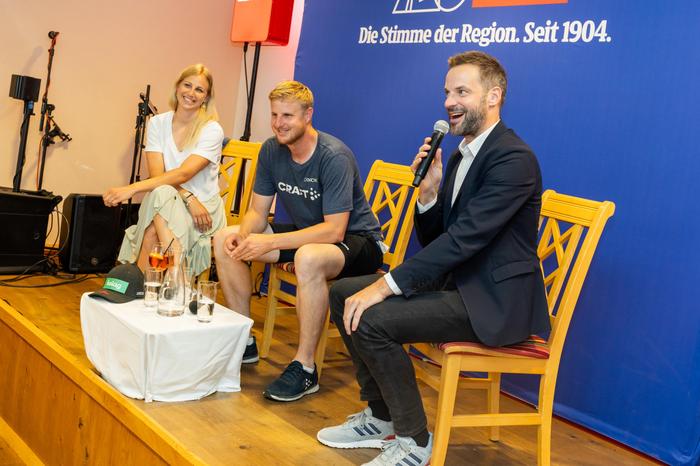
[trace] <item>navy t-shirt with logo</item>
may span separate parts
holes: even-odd
[[[346,232],[368,236],[376,240],[381,240],[380,226],[365,197],[357,163],[351,150],[340,140],[329,134],[319,131],[317,145],[311,158],[301,165],[292,160],[291,153],[286,145],[280,145],[274,137],[265,141],[260,150],[254,187],[254,192],[260,195],[269,196],[276,194],[295,226],[300,229],[322,223],[325,215],[350,212],[350,216]]]

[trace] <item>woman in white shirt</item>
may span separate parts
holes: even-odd
[[[213,78],[208,69],[200,64],[185,68],[176,82],[169,103],[173,111],[156,115],[149,120],[145,151],[149,178],[126,186],[112,188],[103,195],[105,206],[116,206],[140,192],[149,192],[142,201],[138,224],[127,228],[118,258],[119,262],[135,262],[143,270],[148,267],[148,255],[154,243],[160,242],[166,245],[173,241],[173,247],[185,253],[193,274],[198,274],[210,266],[211,258],[210,240],[214,233],[226,225],[223,203],[219,195],[218,172],[224,135],[214,103]]]

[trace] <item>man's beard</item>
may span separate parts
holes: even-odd
[[[282,142],[276,134],[277,143],[287,145],[292,145],[301,139],[305,132],[303,129],[293,130],[288,132],[286,136],[289,140]]]
[[[478,132],[481,128],[486,118],[485,98],[476,109],[458,106],[451,109],[449,111],[458,110],[463,111],[463,119],[461,123],[455,126],[451,125],[450,130],[450,134],[457,136],[476,136]]]

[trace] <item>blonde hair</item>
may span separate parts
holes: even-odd
[[[202,76],[207,80],[209,87],[206,100],[204,101],[191,125],[184,143],[184,147],[189,147],[195,144],[203,127],[210,121],[218,121],[219,117],[216,108],[214,98],[214,85],[212,75],[208,68],[201,64],[194,64],[184,69],[176,81],[171,95],[169,101],[170,108],[176,112],[178,105],[176,93],[178,87],[183,80],[194,75]]]
[[[313,107],[314,102],[313,93],[307,86],[300,82],[296,81],[281,81],[268,95],[270,101],[277,100],[290,100],[299,102],[304,110]]]

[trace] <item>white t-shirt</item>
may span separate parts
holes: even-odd
[[[178,167],[192,154],[206,158],[210,163],[181,186],[195,195],[199,200],[203,202],[219,195],[218,176],[218,168],[221,156],[224,135],[223,130],[219,123],[214,121],[207,123],[201,131],[195,144],[180,152],[176,145],[172,133],[172,123],[174,112],[171,111],[153,116],[149,121],[145,151],[162,153],[163,157],[165,170],[169,171]]]

